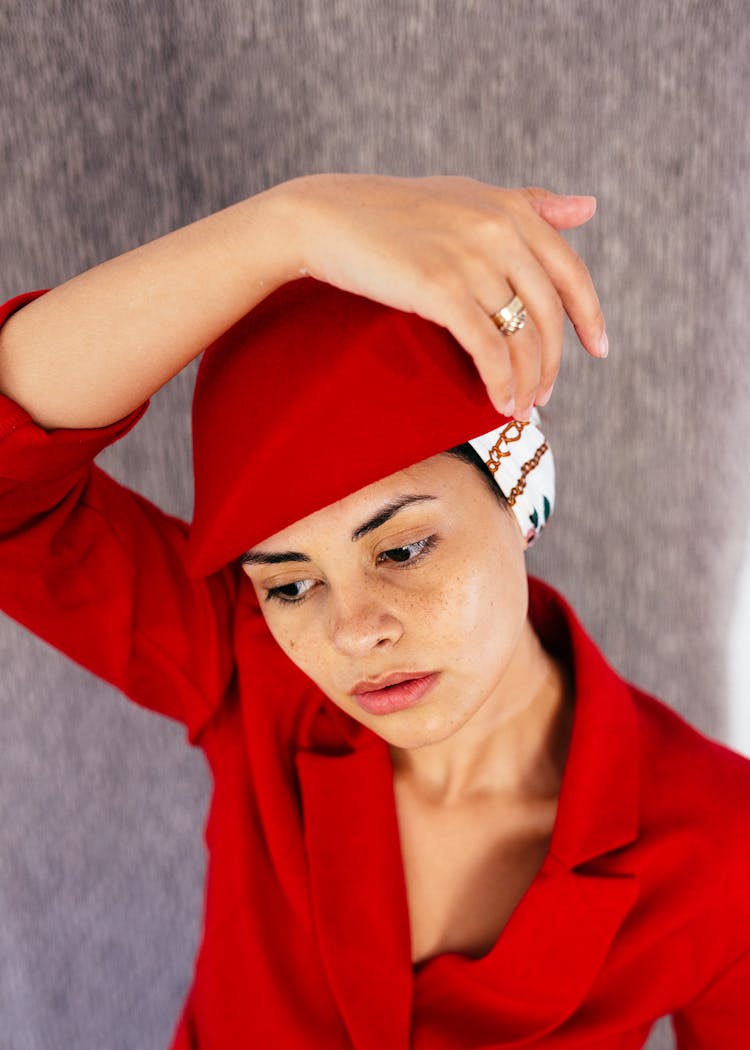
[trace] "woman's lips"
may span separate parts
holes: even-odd
[[[398,674],[390,677],[401,679],[393,684],[373,688],[372,684],[358,683],[353,694],[355,701],[368,713],[378,715],[394,712],[416,704],[436,682],[440,672],[430,672],[406,678]]]

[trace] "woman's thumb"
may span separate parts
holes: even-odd
[[[582,224],[592,217],[596,210],[596,197],[589,195],[570,195],[558,194],[541,187],[526,187],[524,192],[535,211],[550,224],[559,229],[571,228]]]

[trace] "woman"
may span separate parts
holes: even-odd
[[[697,731],[609,668],[562,595],[525,573],[523,552],[544,527],[554,503],[552,459],[532,405],[546,403],[559,367],[564,309],[592,355],[607,341],[588,271],[555,230],[590,218],[593,201],[534,190],[501,190],[466,179],[325,175],[293,180],[109,262],[51,291],[11,299],[0,338],[3,504],[2,589],[4,609],[140,703],[182,721],[212,767],[214,791],[206,832],[210,858],[203,942],[173,1048],[257,1046],[391,1048],[643,1046],[654,1019],[672,1013],[680,1048],[741,1046],[750,1025],[750,910],[746,888],[750,763]],[[135,424],[152,392],[204,348],[193,407],[195,514],[190,530],[90,465],[95,453]]]

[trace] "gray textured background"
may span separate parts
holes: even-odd
[[[616,668],[713,736],[726,740],[726,646],[750,508],[747,318],[749,155],[746,115],[750,42],[746,5],[741,0],[636,2],[373,2],[302,0],[25,3],[5,0],[0,27],[1,296],[50,285],[293,175],[316,171],[370,171],[407,175],[457,173],[504,185],[540,184],[559,191],[597,194],[599,213],[584,229],[565,234],[589,263],[607,315],[611,352],[606,363],[587,357],[568,328],[562,372],[544,420],[557,460],[559,504],[543,540],[528,556],[528,569],[562,589]],[[181,726],[139,709],[7,620],[0,622],[0,1045],[3,1050],[158,1050],[167,1044],[187,989],[199,934],[205,861],[201,834],[210,781],[201,755],[186,747]],[[102,465],[173,513],[190,516],[189,409],[194,365],[155,396],[149,415],[123,443],[101,456]],[[656,1025],[649,1050],[673,1045],[667,1020]]]

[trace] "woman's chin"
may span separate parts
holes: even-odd
[[[428,716],[423,712],[415,712],[398,712],[385,718],[375,719],[371,717],[362,720],[378,735],[393,747],[405,750],[416,750],[441,743],[455,734],[464,723],[464,719],[458,720],[454,717],[450,720],[432,715]]]

